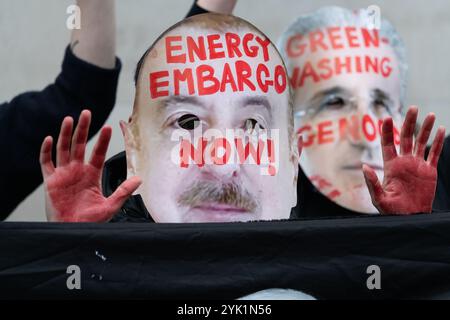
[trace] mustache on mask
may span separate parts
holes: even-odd
[[[224,183],[217,181],[197,181],[187,188],[187,190],[181,194],[178,200],[178,204],[182,206],[195,207],[200,206],[206,203],[212,203],[228,205],[243,209],[249,212],[255,212],[259,205],[252,195],[244,188],[241,185],[234,182]]]

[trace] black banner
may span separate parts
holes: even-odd
[[[213,224],[176,224],[128,223],[90,224],[26,223],[0,222],[0,299],[50,298],[65,299],[79,298],[214,299],[234,299],[271,288],[296,290],[319,299],[395,299],[418,298],[450,298],[450,213],[406,217],[362,217],[334,219],[269,222]]]

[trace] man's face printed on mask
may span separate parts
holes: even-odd
[[[296,179],[298,158],[296,152],[295,134],[289,135],[289,122],[293,133],[292,111],[289,107],[289,93],[288,80],[282,60],[271,42],[252,26],[238,18],[219,15],[201,15],[186,20],[167,31],[152,47],[145,58],[139,73],[133,114],[128,124],[122,123],[125,139],[129,175],[139,175],[143,182],[137,193],[141,195],[148,210],[156,222],[220,222],[281,219],[289,218],[291,208],[296,205]],[[252,142],[230,135],[228,131],[253,133],[274,130],[265,137]],[[269,159],[266,164],[261,158]],[[243,161],[253,157],[253,161]]]
[[[387,116],[392,116],[396,125],[395,141],[399,142],[398,131],[401,120],[400,76],[397,58],[387,39],[381,37],[377,30],[369,30],[356,27],[329,27],[301,35],[296,35],[290,38],[285,49],[293,67],[290,75],[295,94],[295,131],[303,136],[303,151],[300,161],[301,167],[312,183],[327,197],[343,207],[359,212],[370,213],[378,212],[372,205],[361,168],[364,162],[372,166],[382,180],[382,157],[380,141],[380,121]]]

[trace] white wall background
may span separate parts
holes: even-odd
[[[235,14],[253,23],[275,41],[289,23],[302,13],[310,12],[324,5],[338,5],[354,9],[376,4],[381,8],[382,16],[392,21],[406,42],[410,67],[408,102],[421,106],[421,116],[432,110],[437,114],[439,123],[450,128],[450,51],[450,0],[394,0],[376,1],[352,0],[239,0]],[[2,66],[0,72],[0,102],[7,101],[19,93],[30,90],[40,90],[54,80],[59,71],[64,50],[69,40],[69,32],[65,26],[67,16],[66,9],[74,1],[66,0],[0,0],[0,59]],[[109,156],[123,150],[123,144],[118,123],[122,119],[127,119],[130,112],[133,98],[133,88],[132,77],[136,63],[146,48],[167,28],[184,17],[191,5],[192,0],[117,0],[117,55],[122,59],[123,67],[120,79],[116,106],[108,122],[114,130]],[[43,193],[41,186],[21,204],[10,217],[10,221],[45,221]]]

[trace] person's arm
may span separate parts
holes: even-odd
[[[76,0],[81,12],[81,28],[73,30],[71,36],[71,42],[70,46],[73,53],[79,58],[87,62],[100,67],[110,69],[114,68],[116,63],[115,54],[115,42],[116,36],[115,31],[115,11],[114,0]]]
[[[231,14],[236,4],[237,0],[195,0],[191,8],[186,17],[190,17],[199,14],[211,12],[225,14]]]
[[[96,21],[94,9],[98,12],[110,12],[106,14],[113,18],[113,1],[107,0],[80,0],[82,21],[80,30],[74,33],[73,38],[79,39],[77,44],[72,42],[75,52],[68,46],[65,53],[61,71],[54,82],[41,91],[23,93],[15,97],[9,102],[0,105],[0,148],[1,152],[0,177],[0,220],[5,219],[14,209],[21,202],[43,182],[39,164],[39,151],[42,140],[49,135],[56,139],[59,132],[59,125],[66,116],[72,116],[76,122],[80,113],[85,108],[91,109],[92,115],[91,130],[88,137],[92,137],[102,126],[110,114],[115,103],[119,72],[121,68],[121,63],[114,55],[114,41],[107,38],[115,36],[111,21],[100,18]]]

